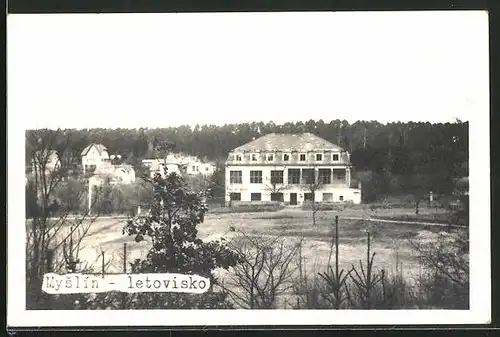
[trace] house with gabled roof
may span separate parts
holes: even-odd
[[[361,203],[361,188],[351,188],[351,169],[350,154],[342,148],[311,133],[293,134],[285,134],[271,133],[242,145],[230,151],[225,164],[226,172],[226,202],[278,202],[293,205],[300,205],[307,201],[324,202],[352,202],[356,204]]]
[[[109,153],[108,153],[107,149],[104,145],[100,144],[93,143],[84,148],[81,154],[82,161],[82,165],[84,174],[87,172],[93,172],[97,169],[104,164],[104,165],[110,161]]]

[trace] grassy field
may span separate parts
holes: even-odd
[[[283,235],[292,242],[304,238],[302,253],[305,258],[303,262],[307,273],[316,273],[325,270],[331,245],[335,215],[339,216],[340,267],[347,268],[366,257],[366,237],[365,230],[369,230],[372,236],[372,250],[377,254],[375,258],[375,268],[392,272],[397,260],[401,264],[403,272],[411,278],[419,274],[419,265],[409,245],[408,238],[421,242],[434,240],[437,233],[444,230],[444,226],[436,226],[416,224],[379,222],[373,219],[394,219],[410,217],[412,221],[429,222],[429,218],[444,218],[444,211],[433,209],[422,209],[419,215],[414,215],[414,210],[409,208],[383,209],[356,208],[340,211],[321,211],[317,213],[317,226],[312,226],[311,212],[298,209],[284,209],[276,212],[258,213],[234,213],[208,214],[199,228],[200,237],[204,240],[212,240],[224,237],[229,240],[235,232],[228,232],[229,225],[252,236]],[[100,268],[101,262],[99,256],[104,250],[109,272],[121,272],[123,267],[123,243],[127,242],[127,261],[144,256],[148,248],[148,242],[136,243],[131,237],[121,234],[125,218],[99,218],[93,223],[88,236],[83,240],[79,258]],[[357,220],[362,218],[371,220]]]

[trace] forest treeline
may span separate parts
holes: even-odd
[[[433,188],[438,193],[446,193],[450,191],[453,181],[468,174],[468,123],[457,120],[453,123],[403,122],[383,124],[376,121],[358,121],[352,124],[345,120],[334,120],[327,122],[320,120],[310,120],[306,122],[290,122],[279,125],[272,122],[258,122],[221,125],[197,125],[193,127],[187,125],[166,128],[110,129],[99,128],[91,129],[73,129],[61,130],[59,145],[68,149],[67,142],[73,156],[79,157],[83,148],[93,142],[105,145],[111,154],[119,154],[126,158],[127,162],[139,167],[141,159],[154,156],[157,146],[165,141],[175,144],[175,151],[193,155],[222,164],[225,160],[229,151],[247,142],[269,133],[297,133],[310,132],[344,148],[351,153],[351,160],[359,179],[375,185],[380,185],[378,189],[398,188],[404,185],[405,190]]]

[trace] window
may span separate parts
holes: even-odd
[[[261,193],[251,193],[251,201],[261,201]]]
[[[230,193],[230,200],[233,201],[241,201],[241,193]]]
[[[339,159],[339,155],[337,154],[333,154],[332,157],[333,162],[334,161],[338,161]]]
[[[313,184],[315,181],[315,174],[314,169],[302,169],[302,183],[307,184]]]
[[[251,161],[257,161],[257,154],[252,154],[251,157]]]
[[[340,172],[338,172],[337,175],[337,180],[343,180],[344,178],[344,174]]]
[[[238,161],[242,161],[242,156],[240,154],[236,154],[238,155],[235,155],[235,160]]]
[[[318,174],[318,179],[320,183],[325,184],[331,184],[331,169],[319,169]]]
[[[300,184],[300,169],[288,169],[288,184]]]
[[[274,154],[267,154],[266,159],[268,161],[274,161]]]
[[[331,193],[323,193],[323,202],[332,202],[333,200],[333,194]]]
[[[316,154],[316,161],[322,161],[323,159],[323,154]]]
[[[344,197],[343,196],[339,196],[339,201],[343,201],[344,199]]]
[[[290,155],[288,154],[283,154],[283,161],[289,161],[290,159]]]
[[[262,183],[262,171],[250,171],[250,183]]]
[[[306,159],[306,154],[300,154],[299,157],[300,162],[301,161],[305,161]]]
[[[233,184],[241,184],[242,182],[242,171],[230,171],[230,183]]]
[[[283,193],[271,193],[271,201],[275,201],[282,202],[284,201],[284,197]]]
[[[283,184],[284,171],[275,170],[272,170],[271,173],[271,184]]]
[[[314,194],[312,193],[304,193],[304,201],[314,201]]]

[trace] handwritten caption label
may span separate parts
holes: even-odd
[[[45,273],[42,286],[42,290],[49,294],[66,294],[89,293],[97,293],[115,291],[131,293],[146,292],[165,292],[188,293],[200,294],[206,292],[210,287],[210,279],[196,275],[191,275],[172,273],[124,274],[118,274],[101,276],[90,274],[65,274]]]

